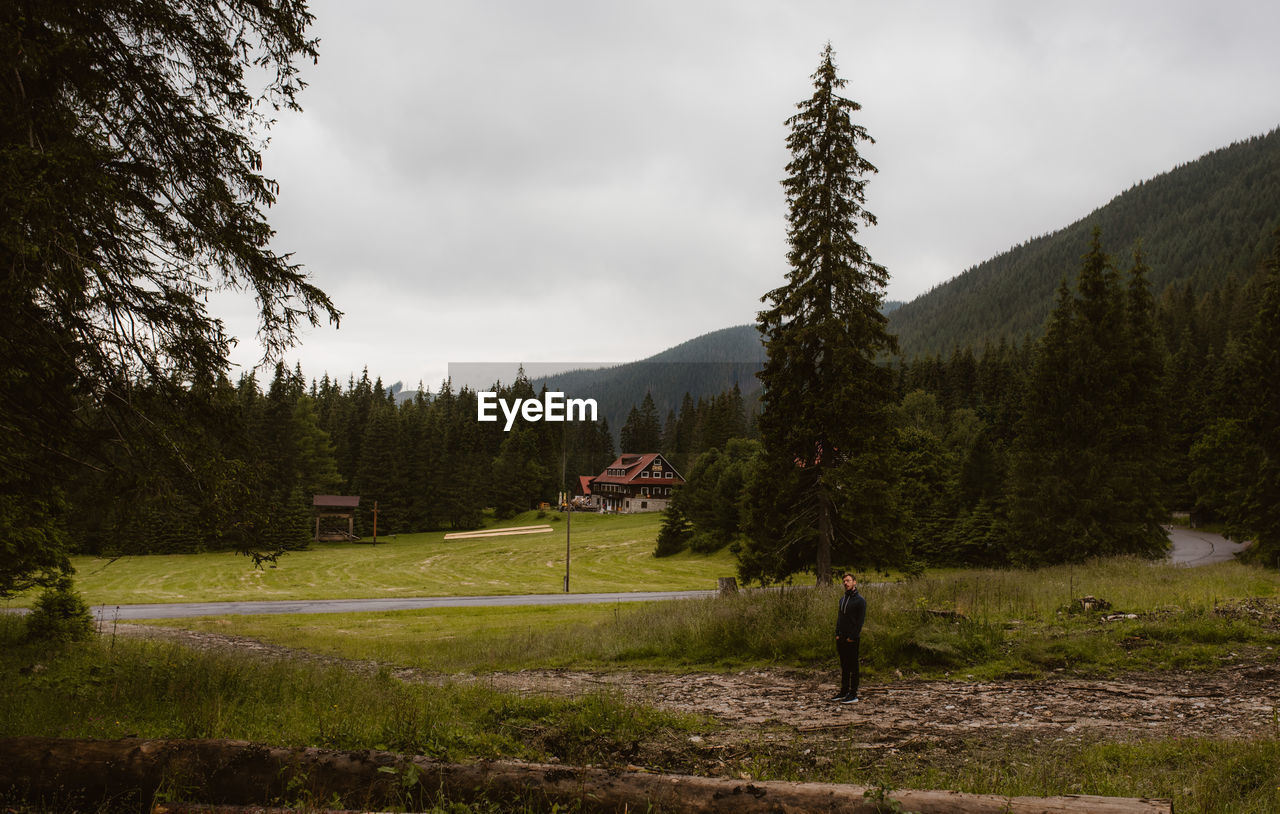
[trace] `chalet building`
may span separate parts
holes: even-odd
[[[600,474],[589,481],[590,507],[596,510],[629,513],[660,511],[667,507],[674,487],[684,483],[683,479],[659,452],[643,454],[623,454]]]

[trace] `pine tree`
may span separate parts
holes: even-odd
[[[1154,303],[1148,279],[1149,271],[1140,245],[1135,248],[1123,305],[1122,345],[1120,351],[1119,407],[1114,419],[1120,431],[1116,434],[1115,465],[1112,478],[1118,499],[1123,502],[1125,528],[1119,530],[1125,548],[1134,553],[1154,554],[1164,549],[1168,541],[1161,525],[1167,513],[1162,478],[1169,465],[1167,420],[1161,395],[1165,364],[1155,321]]]
[[[1257,545],[1251,556],[1260,563],[1280,567],[1280,229],[1276,229],[1273,251],[1267,267],[1262,297],[1253,326],[1245,341],[1246,365],[1251,374],[1247,380],[1252,405],[1248,412],[1246,426],[1260,449],[1260,458],[1255,477],[1247,493],[1242,513],[1248,525],[1256,533]]]
[[[753,508],[755,536],[745,550],[741,567],[744,578],[777,579],[811,566],[819,584],[830,584],[833,558],[884,561],[898,557],[882,530],[889,486],[890,409],[893,402],[893,376],[880,357],[897,350],[881,310],[888,274],[855,239],[860,225],[874,225],[876,218],[864,208],[867,177],[877,169],[857,152],[860,142],[874,143],[864,128],[851,120],[861,105],[838,94],[846,81],[838,77],[830,43],[814,75],[814,95],[797,105],[798,113],[787,120],[791,158],[783,184],[788,202],[789,271],[786,284],[766,294],[757,321],[768,357],[759,376],[764,386],[760,424],[768,475],[754,478],[755,498],[768,501]],[[770,481],[789,487],[773,492],[763,486]]]
[[[647,392],[639,408],[633,407],[629,413],[627,420],[622,429],[620,438],[623,453],[645,453],[659,451],[662,443],[662,428],[658,415],[656,404],[650,392]]]
[[[1158,400],[1161,361],[1156,347],[1145,265],[1137,254],[1127,293],[1120,287],[1119,276],[1102,248],[1100,233],[1096,228],[1078,274],[1078,295],[1073,294],[1064,278],[1028,383],[1024,411],[1014,446],[1010,502],[1010,543],[1017,558],[1030,563],[1075,561],[1119,554],[1157,555],[1166,542],[1158,523],[1162,515],[1159,481],[1163,432]]]
[[[539,498],[547,480],[549,467],[539,458],[536,432],[529,426],[516,426],[509,432],[492,464],[492,483],[491,494],[496,516],[500,519],[506,519],[534,507]]]
[[[1083,462],[1077,455],[1077,429],[1066,422],[1088,417],[1087,407],[1080,403],[1082,392],[1067,376],[1082,366],[1073,358],[1075,323],[1074,300],[1065,277],[1059,287],[1057,301],[1036,354],[1035,363],[1028,380],[1024,416],[1019,424],[1012,454],[1010,509],[1011,546],[1017,558],[1025,562],[1077,560],[1062,541],[1083,539],[1087,530],[1076,525],[1078,500],[1082,499],[1078,466]]]

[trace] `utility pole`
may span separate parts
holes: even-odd
[[[564,581],[564,592],[569,594],[570,588],[571,517],[572,513],[572,496],[571,491],[567,486],[566,476],[567,462],[567,424],[562,430],[562,463],[561,480],[563,500],[562,504],[565,510],[566,518],[566,567]]]
[[[567,503],[566,514],[566,569],[564,583],[564,589],[565,593],[569,593],[570,566],[570,547],[571,525],[571,519],[573,511],[572,503]]]
[[[378,507],[378,503],[376,500],[373,512],[373,521],[372,544],[376,546],[377,540],[377,525]]]

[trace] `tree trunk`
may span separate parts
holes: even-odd
[[[816,573],[816,586],[821,587],[830,586],[832,582],[831,565],[833,534],[833,522],[832,513],[834,508],[830,499],[826,492],[824,485],[820,484],[819,489],[818,518],[818,534],[815,569]]]
[[[864,787],[832,784],[748,781],[493,761],[470,764],[439,763],[423,758],[366,750],[344,752],[312,748],[276,748],[240,741],[123,739],[110,741],[22,737],[0,739],[0,799],[24,799],[52,807],[94,806],[106,801],[147,809],[154,801],[184,801],[236,806],[388,807],[413,809],[440,800],[554,804],[592,813],[651,809],[687,812],[848,812],[872,814],[880,809]],[[906,811],[933,814],[1172,814],[1170,801],[1082,796],[1036,798],[902,790],[884,796],[886,807],[896,800]]]

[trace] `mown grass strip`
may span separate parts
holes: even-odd
[[[392,536],[374,546],[366,543],[321,543],[281,558],[278,566],[255,570],[247,558],[228,552],[180,555],[152,555],[114,559],[73,557],[77,588],[92,605],[208,601],[329,599],[558,593],[564,591],[565,559],[564,521],[554,512],[545,518],[559,533],[445,541],[443,532]],[[627,591],[715,589],[717,577],[735,574],[737,565],[727,550],[710,555],[685,553],[667,558],[652,557],[660,515],[602,515],[584,512],[573,517],[570,589],[576,593]],[[500,527],[527,525],[538,520],[536,513],[526,513]],[[33,594],[14,601],[14,605],[30,604]]]

